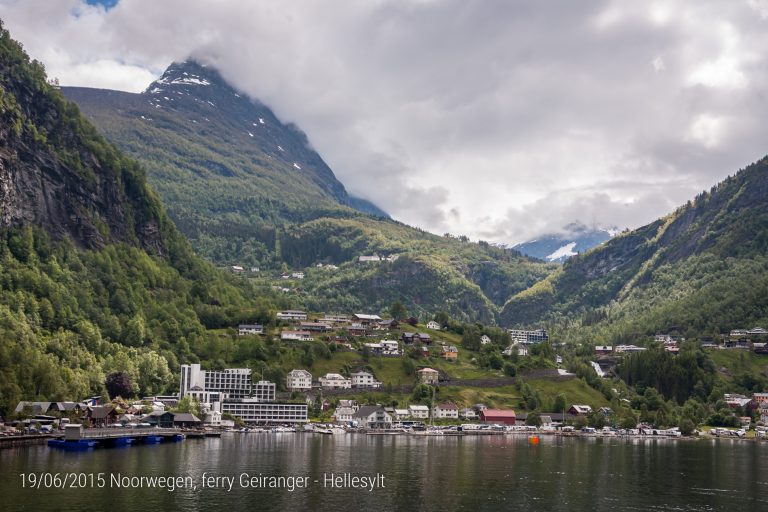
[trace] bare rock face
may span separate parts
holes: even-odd
[[[122,155],[102,138],[88,122],[83,119],[75,106],[64,99],[60,92],[47,84],[39,66],[26,60],[26,56],[5,39],[0,51],[0,118],[0,228],[11,228],[29,225],[44,229],[55,239],[69,238],[78,246],[90,249],[100,248],[109,243],[120,242],[142,247],[152,253],[160,255],[165,253],[161,227],[164,223],[164,214],[159,202],[146,185],[143,170],[133,161]]]

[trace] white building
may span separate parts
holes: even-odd
[[[384,410],[383,406],[361,406],[353,415],[353,421],[357,421],[360,426],[368,428],[387,428],[391,427],[392,421],[392,416]]]
[[[281,331],[281,340],[313,341],[314,339],[311,332],[307,331],[296,331],[291,330],[287,331]]]
[[[520,344],[534,344],[548,341],[548,334],[545,329],[529,330],[523,330],[509,329],[509,333],[513,342],[516,342]]]
[[[334,422],[347,424],[346,423],[353,421],[353,415],[359,408],[359,406],[355,400],[341,399],[338,403],[337,407],[332,417]]]
[[[297,423],[308,423],[307,408],[306,404],[263,402],[252,399],[242,399],[244,400],[222,402],[221,407],[221,412],[231,414],[240,418],[247,423],[266,424]]]
[[[512,356],[516,352],[518,356],[524,357],[528,355],[528,350],[527,346],[522,345],[518,344],[514,344],[509,346],[502,351],[502,355],[507,356]]]
[[[294,321],[302,321],[307,319],[307,315],[306,312],[297,310],[284,310],[286,311],[281,311],[276,314],[276,318],[279,320]]]
[[[645,351],[646,348],[630,344],[631,345],[618,345],[614,347],[614,353],[623,353],[636,352]]]
[[[210,403],[222,401],[228,399],[238,399],[250,397],[252,391],[252,385],[251,370],[246,368],[236,368],[217,371],[210,371],[202,370],[199,364],[181,365],[180,386],[179,398],[189,396],[203,403]]]
[[[436,405],[433,409],[433,418],[444,419],[458,419],[459,415],[459,409],[455,404],[451,403],[444,403]]]
[[[409,405],[408,410],[409,410],[409,414],[412,418],[419,419],[424,419],[429,418],[429,407],[425,405]]]
[[[351,381],[351,387],[356,388],[362,388],[373,389],[381,387],[382,383],[376,380],[374,376],[370,373],[365,371],[356,372],[350,373]]]
[[[324,376],[319,378],[320,386],[326,389],[349,389],[352,387],[352,383],[351,379],[345,379],[342,375],[335,373],[329,373]]]
[[[353,421],[353,414],[357,411],[357,407],[344,407],[340,406],[336,408],[336,409],[332,417],[334,422],[346,424]]]
[[[294,369],[288,373],[286,379],[287,380],[286,385],[287,389],[291,391],[306,391],[311,389],[312,385],[312,374],[306,370],[300,369]]]
[[[222,416],[221,412],[215,410],[211,410],[206,413],[204,420],[204,424],[208,426],[215,427],[221,427]]]
[[[488,335],[484,334],[483,334],[480,339],[481,345],[486,345],[491,343],[492,341],[490,337]]]
[[[381,342],[375,343],[365,343],[364,346],[368,348],[371,354],[376,355],[393,356],[397,356],[401,354],[399,349],[399,345],[397,341],[389,340],[382,340]]]
[[[243,336],[257,334],[263,334],[263,326],[259,324],[240,324],[238,327],[238,335]]]
[[[257,382],[253,387],[253,392],[250,399],[262,402],[271,402],[275,400],[276,396],[276,384],[272,382],[263,380]]]
[[[324,323],[333,324],[341,324],[350,323],[350,317],[346,315],[332,314],[326,314],[320,321]]]
[[[434,321],[429,321],[426,325],[427,328],[433,330],[440,330],[441,328],[440,324],[438,322]]]

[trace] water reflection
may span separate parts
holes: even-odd
[[[229,434],[219,439],[189,440],[179,443],[68,453],[41,446],[0,450],[0,494],[3,498],[2,510],[123,510],[136,509],[201,511],[272,510],[439,510],[443,511],[548,510],[703,510],[768,510],[767,481],[760,468],[768,467],[768,447],[736,440],[692,441],[645,439],[542,437],[539,445],[528,444],[526,436],[454,437],[428,437],[344,435],[334,436],[287,434]],[[117,473],[130,476],[190,475],[199,483],[203,474],[237,478],[239,474],[309,477],[308,489],[241,488],[236,481],[234,487],[167,490],[146,488],[122,489],[22,489],[19,472]],[[385,475],[385,488],[370,492],[359,489],[323,487],[325,474]]]

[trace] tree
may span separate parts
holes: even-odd
[[[121,371],[111,373],[106,376],[104,384],[109,394],[110,399],[113,399],[117,397],[128,398],[133,395],[133,384],[128,374]]]
[[[476,351],[480,349],[481,345],[481,339],[480,341],[481,334],[479,329],[475,326],[468,326],[464,331],[461,342],[463,347],[467,349]]]
[[[517,368],[514,364],[508,363],[504,365],[504,371],[507,376],[513,377],[517,375]]]
[[[407,358],[403,358],[402,361],[403,370],[405,374],[409,376],[414,375],[415,371],[415,365],[412,360],[413,359]]]
[[[695,429],[694,422],[689,419],[684,417],[679,422],[678,426],[682,435],[687,436],[691,435]]]
[[[619,422],[619,427],[623,429],[633,429],[637,427],[638,422],[636,417],[630,412],[622,416]]]
[[[395,301],[390,308],[390,314],[393,319],[400,321],[408,317],[408,312],[405,306],[399,301]]]
[[[539,427],[542,425],[542,421],[541,417],[539,413],[535,411],[528,413],[525,423],[526,425]]]
[[[179,401],[177,406],[174,412],[187,413],[195,414],[198,418],[203,419],[202,408],[202,404],[198,400],[190,396],[186,396]]]
[[[566,398],[565,394],[559,393],[555,398],[553,406],[553,411],[560,413],[565,411],[567,405]]]

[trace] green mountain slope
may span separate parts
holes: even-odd
[[[631,339],[633,334],[664,332],[673,328],[693,334],[731,329],[768,321],[766,307],[768,292],[767,266],[768,236],[768,160],[764,158],[722,182],[668,216],[638,229],[618,236],[592,251],[568,260],[560,271],[515,296],[504,306],[501,317],[504,324],[532,324],[544,321],[557,322],[567,319],[584,323],[616,324],[614,340]]]
[[[0,330],[0,415],[5,415],[20,399],[68,399],[102,393],[105,373],[117,370],[128,372],[133,378],[136,392],[153,393],[174,390],[174,375],[180,362],[207,359],[215,362],[225,354],[245,362],[267,356],[257,344],[236,348],[211,337],[206,329],[231,325],[242,320],[269,320],[269,309],[280,305],[242,281],[227,276],[193,254],[191,248],[166,215],[162,205],[147,184],[141,166],[109,145],[59,92],[47,84],[43,67],[31,61],[4,29],[0,35]]]
[[[348,308],[386,310],[394,299],[404,302],[414,314],[431,314],[441,309],[465,320],[494,321],[500,307],[510,296],[530,286],[554,268],[511,251],[435,236],[390,220],[375,208],[349,196],[319,155],[309,147],[306,136],[294,126],[282,124],[267,107],[230,87],[213,69],[193,62],[174,64],[142,94],[66,87],[63,92],[77,103],[110,140],[143,163],[176,224],[189,239],[198,253],[217,263],[274,270],[311,267],[321,262],[343,266],[337,273],[312,273],[295,300],[318,310]],[[371,254],[407,256],[400,264],[357,265],[358,256]]]
[[[361,211],[382,217],[388,216],[369,202],[350,196],[319,155],[309,147],[306,136],[293,125],[281,123],[269,108],[240,94],[222,79],[215,69],[190,61],[173,65],[142,94],[82,88],[63,88],[64,94],[79,105],[90,119],[123,150],[141,160],[150,171],[150,179],[168,207],[172,218],[201,254],[220,262],[267,266],[275,249],[275,227],[325,216],[343,218],[357,215]]]

